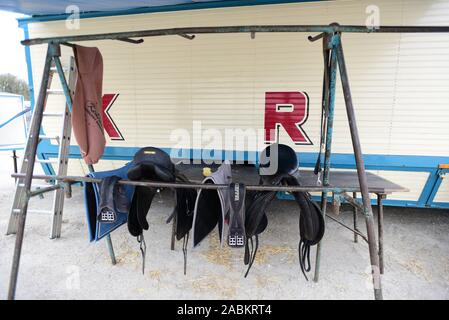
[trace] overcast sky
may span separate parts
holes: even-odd
[[[24,39],[23,29],[19,28],[16,18],[22,16],[18,14],[2,11],[0,9],[0,27],[2,39],[2,43],[0,51],[0,74],[7,73],[11,73],[27,81],[27,73],[24,47],[19,42]]]

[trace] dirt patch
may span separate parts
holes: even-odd
[[[297,250],[289,246],[285,245],[280,246],[272,245],[263,245],[259,247],[255,261],[258,264],[264,264],[268,263],[271,257],[283,254],[286,254],[288,263],[293,263],[297,258]]]

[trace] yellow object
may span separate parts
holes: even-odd
[[[448,169],[449,168],[449,164],[440,164],[439,167],[441,169]]]
[[[211,168],[207,167],[204,167],[203,170],[203,176],[207,177],[211,175],[212,171],[211,173]]]

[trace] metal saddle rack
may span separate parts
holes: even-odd
[[[321,186],[277,185],[246,185],[246,191],[273,192],[322,192],[321,213],[326,216],[326,207],[329,193],[338,194],[357,207],[365,215],[371,269],[373,278],[374,299],[382,299],[381,276],[379,270],[380,263],[366,172],[362,152],[343,49],[342,40],[342,33],[424,33],[449,32],[449,27],[411,26],[381,26],[377,28],[362,26],[342,26],[334,23],[330,25],[262,25],[199,27],[179,28],[68,36],[24,40],[21,44],[28,45],[46,44],[48,47],[43,70],[39,95],[35,106],[21,171],[13,176],[18,178],[15,204],[12,213],[12,223],[8,233],[16,233],[16,237],[8,295],[8,299],[14,299],[16,290],[29,198],[59,189],[59,196],[65,194],[70,197],[71,184],[79,182],[101,183],[101,179],[89,177],[67,176],[63,165],[57,174],[40,176],[34,175],[34,168],[38,145],[41,140],[41,129],[53,62],[58,73],[67,105],[66,114],[70,114],[72,107],[72,93],[64,75],[60,59],[60,45],[72,46],[72,42],[78,42],[94,40],[114,40],[123,41],[137,45],[146,37],[176,35],[191,40],[196,36],[203,34],[248,33],[253,38],[256,33],[286,33],[319,33],[319,36],[309,37],[310,42],[322,39],[325,66],[322,104],[323,108],[322,144],[325,150]],[[339,70],[357,171],[358,186],[349,187],[330,184],[330,165],[337,76]],[[158,182],[119,180],[118,184],[159,188],[215,190],[229,187],[229,185],[186,183],[181,181],[167,182]],[[54,181],[53,185],[32,191],[32,179],[38,179]],[[322,241],[317,245],[317,252],[314,281],[318,281]],[[362,204],[348,194],[360,191],[362,198]],[[54,220],[58,225],[62,218],[62,206]],[[61,148],[68,148],[68,142],[61,139]],[[60,234],[57,226],[52,233],[56,238]],[[65,157],[61,157],[61,161],[67,161]]]

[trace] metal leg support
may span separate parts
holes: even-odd
[[[106,237],[106,239],[108,250],[110,257],[112,265],[115,265],[116,263],[116,259],[113,247],[112,240],[110,235],[109,233]],[[89,172],[95,172],[93,165],[88,165],[88,168]]]
[[[320,241],[317,246],[316,253],[314,276],[313,280],[314,282],[318,282],[319,280],[319,276],[321,259],[322,241]],[[322,213],[326,218],[327,204],[327,193],[322,193],[321,198],[321,207]]]
[[[380,274],[384,274],[384,259],[383,240],[383,222],[384,218],[383,209],[383,200],[386,196],[383,194],[377,194],[378,217],[378,226],[379,256],[379,262]]]
[[[365,217],[367,228],[367,233],[369,244],[369,250],[372,273],[373,277],[374,295],[376,300],[381,300],[382,298],[381,279],[379,267],[379,256],[377,250],[377,246],[373,216],[370,197],[369,196],[367,179],[361,146],[358,130],[356,122],[355,113],[351,95],[348,76],[341,41],[341,37],[337,37],[338,42],[336,45],[338,62],[346,107],[348,120],[354,152],[359,182],[361,191]]]
[[[34,112],[31,126],[23,160],[24,161],[26,177],[24,179],[24,186],[23,203],[20,209],[18,220],[18,225],[14,251],[10,278],[8,294],[8,299],[11,300],[15,298],[16,287],[19,269],[21,253],[24,235],[28,204],[30,197],[30,193],[37,149],[39,141],[39,132],[41,126],[49,78],[51,63],[54,56],[59,56],[59,46],[50,44],[48,46],[39,94],[36,106]]]
[[[172,226],[171,241],[171,245],[170,247],[173,252],[175,250],[176,236],[176,230],[177,216],[175,213],[172,219]]]
[[[13,159],[14,173],[17,173],[18,171],[17,159],[18,159],[16,152],[16,150],[13,150],[13,155],[12,157]]]
[[[357,218],[358,211],[357,207],[353,206],[353,226],[354,230],[358,230],[357,225]],[[354,232],[354,242],[357,243],[358,243],[358,237],[357,233]],[[353,194],[354,201],[357,197],[357,193],[355,191]]]
[[[329,93],[328,101],[325,102],[328,110],[326,115],[327,119],[326,133],[325,154],[324,163],[323,186],[329,186],[330,163],[333,128],[334,111],[337,67],[337,61],[335,49],[332,49],[330,54],[329,83],[328,89]],[[314,278],[315,283],[319,281],[319,275],[321,258],[322,242],[324,241],[320,241],[317,246],[316,254]],[[321,207],[322,213],[326,218],[327,202],[327,193],[322,192],[322,196]],[[326,35],[322,46],[326,46],[325,49],[333,47],[328,41],[332,39]]]
[[[106,237],[107,244],[108,250],[111,260],[112,265],[115,265],[116,263],[116,259],[113,247],[112,240],[110,235],[109,233]]]

